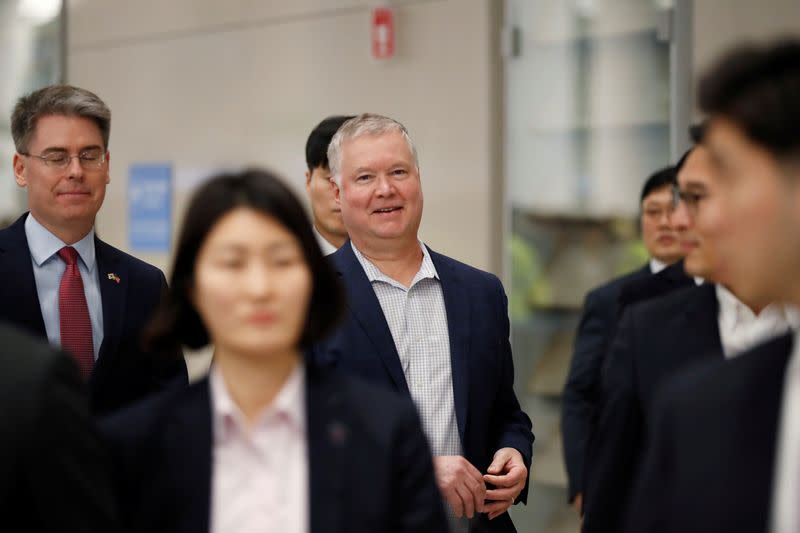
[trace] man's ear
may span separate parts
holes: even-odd
[[[310,193],[310,186],[311,182],[312,174],[310,170],[305,171],[305,183],[306,191]]]
[[[341,195],[341,190],[339,186],[333,178],[330,179],[331,186],[333,189],[334,197],[336,204],[340,206],[341,204],[341,200],[340,193]]]
[[[13,167],[15,179],[17,185],[23,188],[27,186],[27,180],[25,176],[26,172],[26,162],[23,156],[19,153],[15,153],[13,157]]]

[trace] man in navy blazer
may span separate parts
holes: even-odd
[[[337,367],[413,398],[433,452],[437,482],[448,505],[454,531],[515,531],[507,510],[514,502],[525,501],[532,451],[531,422],[520,406],[513,390],[514,371],[510,346],[506,295],[497,277],[433,252],[418,240],[417,233],[422,213],[422,196],[416,152],[404,126],[388,117],[365,114],[342,125],[329,146],[329,160],[344,221],[351,239],[330,257],[342,279],[348,295],[348,311],[344,324],[334,335],[314,348],[313,357],[318,363]]]
[[[160,270],[116,249],[97,238],[94,229],[95,217],[102,204],[109,179],[108,140],[110,129],[110,110],[96,95],[83,89],[69,86],[50,86],[20,98],[12,114],[12,134],[16,149],[13,164],[16,183],[27,190],[29,211],[8,228],[0,231],[0,299],[6,303],[0,310],[0,318],[60,347],[75,357],[82,375],[89,383],[91,408],[95,414],[106,413],[159,388],[171,380],[186,382],[186,367],[180,353],[152,354],[142,348],[141,335],[166,286],[164,275]]]
[[[681,199],[674,215],[680,230],[680,239],[687,252],[684,269],[691,275],[718,281],[676,291],[662,297],[634,304],[626,308],[609,352],[603,379],[603,405],[587,457],[584,533],[621,531],[634,494],[633,489],[648,441],[646,431],[653,420],[653,405],[656,392],[670,376],[701,361],[736,357],[755,344],[800,324],[800,317],[779,304],[764,305],[761,301],[749,299],[734,281],[724,278],[729,264],[722,259],[717,243],[735,227],[736,220],[731,217],[722,182],[714,169],[708,148],[702,142],[692,150],[678,176]]]
[[[672,191],[675,181],[676,171],[675,167],[667,167],[656,172],[647,179],[640,194],[640,224],[643,242],[651,258],[647,264],[634,271],[614,279],[590,291],[586,296],[582,315],[575,338],[575,344],[570,369],[564,389],[561,420],[565,461],[569,481],[568,496],[570,502],[574,502],[576,509],[581,512],[584,460],[587,445],[599,406],[600,374],[605,354],[613,336],[619,314],[621,293],[628,285],[638,280],[648,279],[682,257],[677,235],[671,216],[673,210]]]
[[[800,526],[797,498],[800,488],[800,433],[796,408],[800,400],[800,345],[796,331],[759,346],[731,360],[719,360],[678,375],[665,386],[656,403],[654,421],[627,531],[694,533],[712,531],[740,532],[765,531],[777,533],[797,531]],[[742,46],[726,54],[700,81],[699,108],[710,115],[706,144],[720,176],[720,194],[725,198],[729,227],[716,238],[716,250],[726,266],[720,280],[737,287],[737,292],[760,308],[778,300],[800,305],[800,158],[800,100],[796,97],[800,83],[800,39]],[[699,218],[707,205],[698,206]]]

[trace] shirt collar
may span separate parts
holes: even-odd
[[[720,319],[727,328],[731,329],[760,320],[770,320],[785,323],[790,329],[798,329],[800,325],[800,310],[792,306],[783,304],[773,303],[764,308],[758,316],[747,306],[743,303],[729,290],[718,283],[715,288],[719,306]]]
[[[315,226],[312,225],[312,229],[315,236],[322,252],[325,257],[337,251],[338,248],[328,241],[322,235]]]
[[[408,289],[397,281],[381,272],[375,265],[360,252],[352,241],[350,241],[351,246],[355,255],[365,272],[370,283],[378,281],[383,282],[405,290]],[[409,288],[424,279],[433,279],[440,280],[439,276],[426,245],[418,240],[423,256],[422,263]]]
[[[254,427],[254,432],[274,419],[285,418],[293,429],[304,435],[306,430],[305,413],[305,365],[301,362],[296,365],[273,402],[260,413]],[[245,429],[244,416],[232,398],[222,375],[216,365],[212,365],[209,374],[209,385],[211,392],[214,427],[214,439],[216,443],[224,442],[235,432],[248,433]]]
[[[651,258],[649,263],[651,272],[652,274],[656,274],[665,269],[669,265],[655,258]]]
[[[37,266],[41,265],[52,257],[62,248],[68,245],[53,234],[29,213],[25,221],[25,231],[31,255]],[[87,235],[77,242],[71,245],[77,252],[89,272],[93,272],[95,264],[95,252],[94,231],[93,227]]]

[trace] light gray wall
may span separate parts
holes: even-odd
[[[68,0],[68,82],[95,90],[112,107],[113,123],[110,146],[112,183],[98,221],[98,231],[111,243],[127,250],[126,192],[128,167],[132,162],[172,162],[179,182],[176,186],[178,212],[185,206],[191,176],[206,174],[221,166],[265,165],[281,173],[301,192],[303,183],[305,139],[315,124],[327,115],[371,111],[389,115],[407,124],[419,149],[425,201],[422,237],[435,249],[484,269],[499,270],[500,261],[493,252],[492,211],[493,156],[492,87],[495,82],[491,59],[491,0],[396,0],[398,56],[384,64],[370,58],[370,9],[376,2],[350,0],[275,0],[267,2],[202,0]],[[166,254],[136,254],[164,268],[169,263]]]

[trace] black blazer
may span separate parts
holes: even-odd
[[[724,359],[718,326],[718,305],[714,284],[686,288],[656,299],[634,304],[625,310],[609,353],[603,378],[604,402],[587,454],[586,490],[584,497],[584,533],[620,531],[642,455],[646,445],[645,431],[652,418],[652,406],[654,395],[660,385],[674,372],[706,358]]]
[[[586,296],[580,321],[576,334],[572,360],[563,393],[561,427],[563,438],[563,449],[569,484],[568,497],[570,502],[583,490],[583,470],[587,443],[599,409],[601,371],[604,358],[617,324],[619,300],[622,287],[632,281],[651,277],[651,267],[647,264],[642,267],[592,290]]]
[[[142,331],[154,312],[167,285],[163,274],[160,270],[95,238],[95,249],[103,311],[104,337],[89,383],[90,406],[94,414],[107,413],[162,387],[165,383],[175,379],[187,383],[186,365],[180,353],[154,354],[143,350],[139,341]],[[9,227],[0,231],[0,300],[7,303],[0,307],[0,318],[46,341],[47,336],[37,293],[31,257],[24,228],[25,214]],[[107,277],[108,272],[118,275],[119,283]]]
[[[96,433],[90,419],[85,387],[71,358],[56,352],[44,343],[3,325],[0,329],[0,459],[0,511],[3,531],[52,532],[74,531],[103,533],[118,530],[116,503],[112,497],[109,458]]]
[[[632,533],[647,532],[703,533],[721,531],[728,533],[767,532],[771,507],[778,428],[784,388],[784,375],[793,347],[793,336],[787,333],[730,360],[710,362],[677,375],[662,390],[657,402],[650,447],[643,465],[627,531]]]
[[[620,313],[630,304],[658,297],[678,289],[697,285],[692,277],[687,275],[684,269],[684,261],[682,260],[671,265],[654,275],[633,280],[627,283],[621,288],[619,298],[619,309]]]
[[[354,379],[307,365],[306,380],[307,433],[309,454],[310,533],[443,532],[448,529],[441,498],[435,482],[431,456],[414,407],[408,400]],[[213,466],[213,428],[210,390],[207,379],[183,389],[173,389],[120,412],[101,422],[101,430],[108,440],[114,459],[118,496],[124,520],[132,532],[200,533],[209,531]]]
[[[509,323],[506,298],[500,281],[494,276],[434,252],[429,251],[440,279],[447,314],[456,418],[465,458],[478,469],[485,472],[498,448],[509,447],[519,450],[530,471],[533,438],[530,419],[521,409],[513,389],[514,372],[509,337]],[[393,338],[375,293],[349,242],[329,257],[342,279],[348,295],[348,311],[343,325],[328,339],[318,344],[312,351],[312,357],[322,366],[333,366],[409,397],[409,391]],[[483,514],[475,527],[480,531],[515,531],[507,512],[491,521]],[[526,501],[527,483],[518,501]]]

